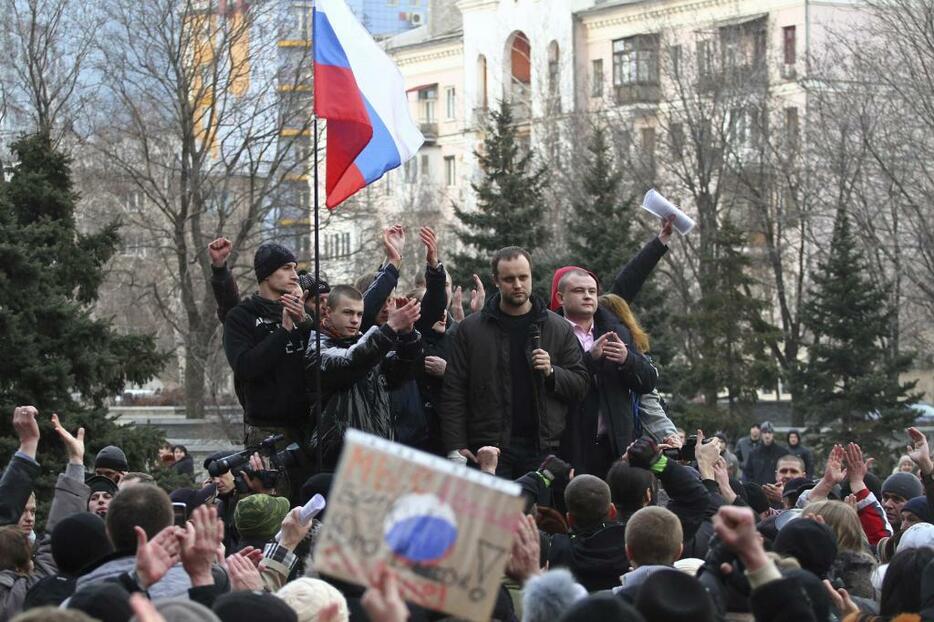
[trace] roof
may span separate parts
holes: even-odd
[[[387,39],[382,42],[383,49],[392,50],[396,50],[424,45],[426,46],[462,38],[464,33],[461,27],[448,32],[437,34],[433,36],[429,33],[428,25],[423,25],[396,35]]]

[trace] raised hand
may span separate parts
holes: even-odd
[[[911,442],[907,448],[908,455],[918,466],[923,475],[930,475],[934,470],[934,462],[931,457],[928,441],[926,437],[921,431],[914,427],[910,427],[907,431]]]
[[[842,445],[836,444],[832,449],[828,457],[823,478],[825,481],[830,482],[834,485],[841,483],[846,477],[846,469],[844,465],[845,450]]]
[[[453,289],[452,296],[452,300],[450,306],[450,311],[453,319],[458,322],[462,321],[465,317],[463,305],[463,291],[461,286],[458,286]]]
[[[436,235],[430,227],[420,227],[419,236],[426,249],[426,263],[432,268],[436,268],[439,263],[438,244]]]
[[[705,438],[703,430],[698,429],[696,433],[695,458],[698,464],[698,469],[701,475],[704,480],[712,480],[714,477],[714,465],[720,457],[718,442],[704,442]]]
[[[409,611],[399,592],[396,577],[392,571],[383,565],[371,577],[370,586],[363,595],[361,602],[371,622],[403,622],[409,618]]]
[[[850,489],[854,494],[866,488],[864,481],[866,475],[874,459],[870,458],[864,461],[863,453],[859,445],[855,443],[849,443],[845,450],[846,462],[847,463],[846,474],[850,484]]]
[[[498,465],[498,459],[500,454],[500,450],[498,447],[490,446],[484,446],[479,449],[476,456],[480,470],[486,473],[495,475],[496,469]]]
[[[404,229],[401,224],[396,224],[384,230],[383,235],[383,244],[388,260],[398,268],[401,263],[405,244],[405,234]]]
[[[717,513],[713,518],[714,531],[726,547],[738,555],[748,571],[758,570],[768,563],[768,559],[766,555],[756,527],[753,511],[748,507],[721,506]]]
[[[727,462],[723,457],[719,457],[713,466],[714,478],[720,491],[721,496],[727,504],[732,504],[735,500],[737,495],[730,484]]]
[[[13,420],[13,427],[20,441],[19,450],[30,457],[35,458],[40,437],[40,434],[37,421],[38,411],[34,406],[19,406],[14,409]]]
[[[57,414],[53,414],[51,418],[54,429],[65,445],[69,459],[69,463],[74,464],[83,465],[83,461],[85,452],[85,429],[80,427],[74,436],[65,429],[61,424]]]
[[[211,566],[216,556],[218,546],[223,540],[223,524],[218,517],[216,507],[202,505],[194,510],[184,529],[177,532],[177,536],[180,548],[180,557],[184,568],[189,575],[194,586],[212,585],[214,581],[211,571]]]
[[[478,312],[482,309],[486,299],[485,289],[481,279],[477,274],[473,274],[472,276],[474,287],[471,291],[469,306],[472,314]]]
[[[224,266],[232,250],[232,242],[223,236],[211,242],[208,247],[209,256],[214,267],[219,268]]]
[[[263,590],[264,586],[261,576],[255,565],[247,558],[239,554],[235,554],[228,557],[226,561],[227,569],[231,584],[231,591],[250,591]]]
[[[669,216],[662,221],[662,225],[659,231],[658,238],[661,243],[667,245],[673,232],[673,225],[675,218],[674,216]]]
[[[534,517],[530,515],[523,515],[518,523],[509,560],[507,562],[505,570],[506,575],[524,585],[527,580],[540,573],[540,535]]]
[[[143,590],[147,590],[152,585],[162,579],[167,572],[178,562],[180,549],[175,526],[169,526],[162,530],[150,541],[142,527],[134,526],[137,540],[136,562],[135,566],[138,584]]]
[[[301,507],[295,507],[286,516],[281,525],[281,534],[280,545],[290,550],[294,550],[298,545],[306,536],[310,530],[313,521],[309,520],[306,524],[301,521]]]
[[[387,323],[396,333],[403,334],[411,333],[414,328],[414,324],[420,318],[420,301],[413,299],[407,302],[402,306],[397,306],[389,311],[389,315]]]

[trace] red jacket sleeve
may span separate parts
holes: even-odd
[[[871,546],[875,546],[882,538],[893,536],[893,531],[882,507],[874,495],[867,488],[856,493],[858,514],[863,529]]]

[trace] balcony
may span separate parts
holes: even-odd
[[[420,121],[419,128],[425,140],[425,144],[433,144],[437,142],[438,134],[438,123],[434,121]]]
[[[623,105],[645,103],[658,104],[661,99],[661,86],[657,83],[633,83],[615,86],[615,101],[617,105]]]

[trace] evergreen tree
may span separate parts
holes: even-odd
[[[892,431],[900,432],[912,422],[914,415],[907,406],[921,397],[911,393],[916,382],[899,382],[899,375],[909,370],[913,359],[912,355],[894,354],[888,345],[894,314],[887,289],[874,283],[868,274],[869,264],[851,231],[848,214],[841,208],[837,214],[830,251],[825,261],[819,263],[804,311],[803,320],[813,339],[808,346],[808,359],[797,378],[802,398],[800,406],[810,424],[819,432],[820,446],[826,448],[837,442],[858,441],[868,453],[878,458],[885,455]]]
[[[119,335],[105,319],[95,318],[91,309],[104,276],[104,266],[119,245],[116,222],[90,235],[77,231],[74,209],[78,196],[73,192],[68,158],[54,151],[47,136],[37,135],[19,140],[13,147],[15,166],[10,171],[10,180],[0,182],[0,381],[0,459],[5,464],[16,447],[16,436],[12,429],[12,413],[15,405],[34,405],[39,409],[42,434],[38,457],[44,473],[36,492],[42,506],[50,501],[55,476],[67,461],[64,450],[49,421],[53,411],[59,414],[64,425],[73,432],[81,425],[86,429],[88,461],[104,445],[115,444],[124,448],[132,469],[143,469],[154,457],[163,437],[157,430],[119,426],[106,415],[105,399],[120,392],[127,382],[146,383],[165,362],[151,336]]]
[[[728,218],[720,226],[715,237],[714,254],[700,284],[701,296],[695,308],[689,310],[679,321],[686,333],[689,350],[689,357],[671,370],[678,380],[675,395],[692,403],[677,403],[678,409],[692,417],[691,421],[728,429],[737,428],[756,400],[758,389],[773,386],[777,379],[778,370],[767,349],[768,337],[773,336],[775,329],[764,321],[765,301],[753,294],[755,283],[749,273],[751,259],[742,251],[745,244],[743,233]],[[725,392],[727,409],[720,408],[719,396]]]
[[[601,126],[595,125],[587,148],[590,154],[588,166],[582,178],[583,198],[574,202],[567,218],[567,237],[571,263],[578,262],[595,273],[605,287],[609,287],[621,266],[639,250],[641,244],[635,239],[632,225],[635,214],[633,198],[621,199],[620,192],[622,177],[614,164],[610,146],[607,141],[606,130]]]
[[[483,175],[482,181],[471,184],[477,198],[477,211],[465,211],[456,205],[453,209],[462,226],[458,228],[457,235],[465,250],[454,255],[455,282],[468,283],[471,274],[477,273],[492,292],[488,262],[495,250],[512,245],[523,247],[533,254],[533,285],[538,295],[545,295],[550,289],[549,260],[539,254],[550,234],[544,202],[544,189],[547,183],[547,168],[535,165],[532,151],[525,151],[518,140],[509,103],[501,102],[499,111],[492,111],[482,151],[476,153]]]
[[[574,202],[568,213],[566,230],[570,254],[565,263],[584,267],[594,272],[600,280],[604,291],[608,291],[621,267],[639,252],[645,242],[634,229],[633,224],[637,216],[636,197],[621,197],[623,177],[615,165],[605,127],[595,124],[587,148],[590,154],[582,182],[584,197]],[[659,286],[659,279],[654,274],[647,279],[637,297],[632,302],[632,308],[641,325],[651,337],[651,356],[656,363],[663,367],[671,360],[674,348],[669,311],[664,289]],[[671,376],[663,371],[659,378],[659,390],[666,391],[670,389]]]

